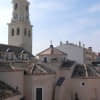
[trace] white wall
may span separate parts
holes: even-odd
[[[79,63],[83,64],[84,62],[84,56],[83,49],[84,48],[73,45],[67,44],[63,44],[57,47],[56,48],[66,53],[67,55],[68,53],[68,59],[73,60],[74,60]]]

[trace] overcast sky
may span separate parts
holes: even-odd
[[[33,52],[34,54],[37,53],[45,48],[47,48],[49,45],[51,40],[52,40],[54,45],[56,46],[59,45],[59,41],[63,41],[64,42],[68,40],[68,41],[73,42],[76,44],[79,41],[86,44],[87,48],[88,46],[92,46],[93,47],[95,51],[100,51],[100,0],[29,0],[31,4],[30,7],[30,14],[31,24],[34,25],[33,32]],[[8,28],[7,23],[9,23],[12,15],[12,7],[11,0],[0,0],[0,43],[8,43]]]

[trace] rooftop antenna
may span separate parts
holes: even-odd
[[[53,45],[52,40],[50,41],[50,45]]]

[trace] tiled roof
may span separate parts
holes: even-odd
[[[48,55],[67,55],[65,53],[53,47],[53,45],[49,45],[51,46],[47,49],[46,49],[38,54],[37,55],[37,56]]]
[[[0,100],[5,100],[7,98],[12,97],[18,95],[20,95],[20,92],[17,90],[8,85],[4,82],[0,81]]]
[[[94,69],[92,65],[81,65],[77,64],[74,69],[72,74],[72,78],[81,78],[79,77],[86,78],[96,78],[100,77],[100,74]]]
[[[3,71],[12,71],[13,70],[10,65],[9,63],[1,63],[0,61],[0,72]]]
[[[47,67],[41,64],[32,64],[31,66],[31,70],[29,67],[29,70],[25,73],[28,74],[45,74],[56,73],[54,71]]]
[[[33,55],[23,48],[21,47],[12,46],[10,45],[0,44],[0,52],[13,52],[17,55],[21,53],[27,53],[31,56],[33,56]]]
[[[23,62],[25,63],[4,63],[0,62],[0,72],[6,72],[19,71],[23,71],[28,69],[30,64],[28,63]]]

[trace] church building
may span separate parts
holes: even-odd
[[[100,100],[100,71],[96,70],[100,68],[100,63],[99,65],[95,67],[94,63],[88,64],[80,64],[77,62],[68,58],[68,54],[56,48],[51,44],[50,47],[37,54],[35,58],[32,54],[32,26],[30,22],[29,13],[29,7],[30,3],[26,0],[14,0],[12,1],[13,5],[13,10],[11,22],[8,25],[8,45],[4,45],[0,44],[0,100]]]

